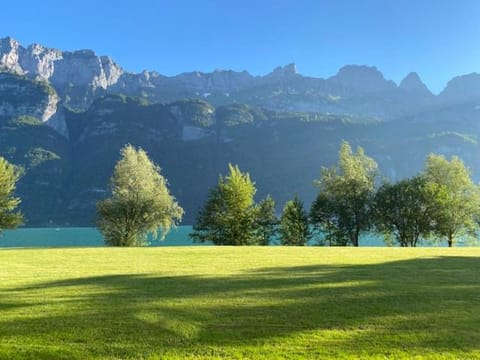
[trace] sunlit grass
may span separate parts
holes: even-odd
[[[313,358],[447,358],[480,358],[480,249],[324,248],[244,247],[171,248],[113,248],[0,250],[0,358],[42,358],[46,359],[125,358],[266,358],[270,359]]]

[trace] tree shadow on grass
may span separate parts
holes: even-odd
[[[4,339],[36,339],[45,343],[65,344],[69,357],[74,358],[86,353],[92,356],[145,357],[153,353],[185,352],[195,348],[253,346],[288,341],[288,337],[307,332],[326,331],[323,345],[330,343],[354,354],[386,355],[395,350],[421,354],[429,350],[433,352],[477,351],[480,338],[477,328],[480,323],[480,260],[472,257],[437,257],[368,265],[335,266],[321,265],[293,267],[265,268],[226,277],[194,276],[114,275],[63,280],[10,289],[2,294],[6,314],[9,310],[16,311],[14,299],[27,299],[33,304],[29,310],[33,313],[0,321],[0,337]]]

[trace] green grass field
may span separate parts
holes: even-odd
[[[417,249],[385,248],[189,247],[131,248],[0,249],[0,358],[65,359],[105,358],[110,359],[216,358],[241,359],[406,358],[429,358],[462,359],[480,358],[480,249],[430,248]]]

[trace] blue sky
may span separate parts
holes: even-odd
[[[377,66],[387,78],[399,82],[409,71],[416,71],[434,92],[439,92],[453,76],[480,71],[480,0],[300,0],[180,0],[56,1],[52,0],[34,1],[25,0],[20,2],[3,2],[0,17],[0,37],[12,36],[25,45],[34,42],[65,50],[90,48],[101,55],[110,55],[128,71],[156,70],[163,74],[170,75],[192,70],[209,71],[220,69],[247,70],[255,75],[268,73],[276,66],[295,62],[300,73],[312,76],[327,77],[335,74],[340,67],[346,64],[361,64]]]

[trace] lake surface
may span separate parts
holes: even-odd
[[[67,228],[21,228],[16,230],[4,231],[0,238],[0,247],[81,247],[104,246],[103,238],[100,232],[95,228],[78,228],[71,227]],[[192,230],[192,226],[180,226],[170,232],[163,241],[151,239],[151,246],[201,246],[212,245],[208,243],[202,244],[194,243],[189,236]],[[372,235],[366,235],[361,238],[360,242],[361,246],[386,246],[382,236]],[[438,245],[427,243],[422,244],[421,246],[446,246],[446,241]],[[457,244],[456,246],[477,245],[479,244],[466,242]]]
[[[79,228],[69,227],[67,228],[21,228],[16,230],[6,231],[0,236],[0,247],[66,247],[70,246],[79,247],[87,247],[104,246],[104,241],[100,232],[95,228]],[[155,240],[151,241],[151,246],[204,246],[207,244],[196,244],[189,238],[189,234],[192,230],[192,226],[180,226],[175,229],[171,230],[163,241]]]

